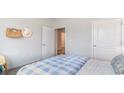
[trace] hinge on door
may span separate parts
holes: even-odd
[[[120,45],[122,45],[122,41],[120,41]]]
[[[93,47],[96,47],[96,45],[93,45]]]
[[[123,25],[123,22],[121,21],[120,25]]]

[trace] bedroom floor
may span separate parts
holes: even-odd
[[[18,67],[11,70],[8,70],[8,75],[16,75],[17,71],[22,67]],[[4,74],[5,76],[5,71]]]

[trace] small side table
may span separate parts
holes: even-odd
[[[4,68],[7,76],[8,73],[8,70],[6,61],[4,56],[0,56],[0,66],[1,64]]]

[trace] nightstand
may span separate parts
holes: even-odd
[[[7,76],[8,73],[7,64],[4,56],[0,56],[0,66],[1,64],[4,68]]]

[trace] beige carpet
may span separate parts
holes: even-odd
[[[22,67],[18,67],[10,70],[8,70],[8,75],[16,75],[17,71]],[[3,75],[6,75],[4,71]]]

